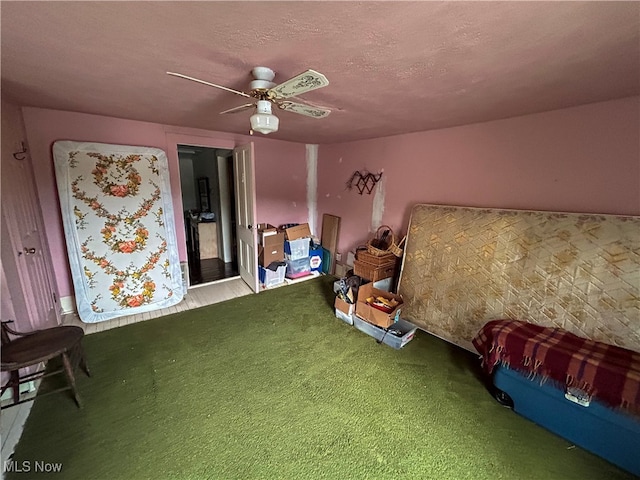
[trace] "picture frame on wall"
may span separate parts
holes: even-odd
[[[198,180],[199,204],[199,208],[200,212],[210,212],[210,207],[209,180],[207,177],[199,177]]]

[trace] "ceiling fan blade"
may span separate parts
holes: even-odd
[[[233,93],[246,97],[250,97],[252,96],[246,93],[236,90],[230,88],[215,84],[195,78],[178,73],[172,72],[165,72],[170,75],[189,80],[199,83],[217,88]]]
[[[294,96],[295,97],[290,97],[285,101],[284,102],[294,103],[298,103],[309,106],[318,108],[323,109],[329,110],[329,108],[323,106],[311,101],[307,100],[306,99]],[[276,102],[278,101],[277,99]]]
[[[329,83],[328,79],[322,74],[310,69],[276,86],[269,91],[275,92],[276,98],[287,98],[320,88],[327,86]]]
[[[320,107],[305,105],[297,103],[287,101],[278,104],[279,108],[288,111],[315,118],[323,118],[329,115],[332,112],[328,109]]]
[[[249,103],[220,112],[220,114],[236,113],[239,112],[243,111],[249,108],[255,107],[257,105],[254,103]]]

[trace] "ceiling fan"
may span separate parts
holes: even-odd
[[[264,134],[269,134],[278,130],[279,120],[272,112],[272,104],[283,110],[315,118],[322,118],[330,115],[330,109],[318,106],[297,98],[297,95],[327,86],[330,82],[323,74],[310,69],[278,85],[273,82],[276,73],[268,67],[256,67],[251,70],[254,79],[250,84],[250,92],[247,93],[174,72],[165,72],[170,75],[200,83],[217,88],[249,98],[254,98],[252,102],[220,112],[220,114],[234,113],[256,108],[256,112],[251,117],[251,134],[254,130]],[[296,98],[297,102],[289,100]]]

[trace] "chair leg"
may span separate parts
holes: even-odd
[[[85,352],[81,342],[79,342],[77,346],[80,360],[80,366],[87,376],[87,377],[91,377],[91,374],[87,364]]]
[[[19,402],[20,398],[20,384],[19,373],[16,369],[10,372],[10,382],[13,394],[13,399],[14,403]]]
[[[73,393],[74,399],[78,407],[82,409],[82,404],[81,400],[77,391],[76,385],[75,378],[72,365],[67,352],[62,353],[62,359],[64,367],[65,372],[70,385],[70,387]]]

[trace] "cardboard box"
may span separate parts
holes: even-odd
[[[269,224],[262,223],[264,224],[258,224],[258,239],[259,243],[258,250],[259,264],[264,267],[275,261],[284,261],[284,232],[278,232],[276,228]]]
[[[307,238],[311,237],[311,234],[308,223],[304,223],[296,226],[285,229],[285,235],[287,240],[296,240],[302,238]]]
[[[350,304],[338,297],[336,297],[334,307],[335,305],[335,311],[336,317],[342,320],[351,325],[354,323],[352,316],[354,311],[354,305]]]
[[[264,237],[263,241],[263,245],[259,245],[259,264],[265,267],[268,266],[271,262],[278,261],[284,261],[284,235],[281,233],[277,233]]]
[[[275,246],[266,246],[258,245],[258,253],[259,265],[266,267],[275,261],[279,262],[284,261],[284,251],[282,246],[279,247]]]
[[[370,323],[386,329],[399,320],[403,303],[401,295],[395,294],[374,288],[372,283],[361,285],[358,291],[358,295],[356,305],[356,316]],[[374,297],[380,296],[389,299],[394,299],[399,302],[395,309],[389,313],[384,312],[371,306],[366,303],[366,299],[373,296]]]
[[[282,245],[284,241],[284,232],[278,232],[277,228],[267,223],[262,223],[257,225],[258,237],[258,244],[263,245],[269,244],[270,245],[278,244]]]

